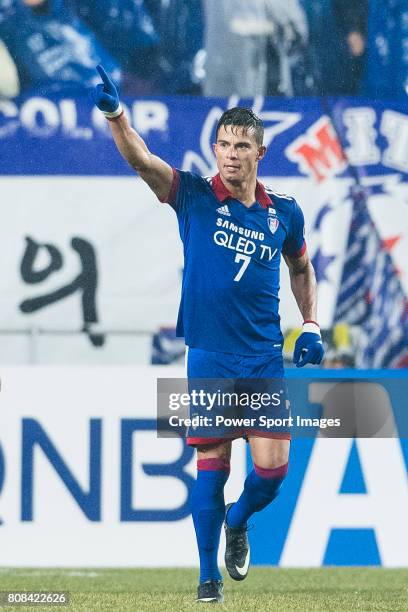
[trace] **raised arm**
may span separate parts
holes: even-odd
[[[290,257],[286,255],[284,257],[289,269],[291,288],[303,318],[303,322],[302,333],[297,340],[295,346],[293,360],[297,367],[302,367],[308,363],[319,364],[322,360],[324,353],[320,332],[320,328],[316,321],[317,319],[317,285],[314,270],[307,251],[299,257]]]
[[[102,66],[98,66],[97,69],[103,82],[97,85],[94,91],[94,101],[96,105],[103,113],[109,122],[110,128],[117,147],[124,158],[149,186],[160,200],[165,200],[171,189],[173,178],[172,168],[165,161],[151,153],[142,138],[130,125],[123,111],[115,85],[108,76]]]

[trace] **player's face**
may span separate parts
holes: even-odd
[[[217,142],[213,146],[216,157],[217,166],[222,178],[228,182],[239,184],[247,181],[256,176],[258,161],[264,157],[266,148],[257,144],[254,134],[240,127],[234,126],[221,126],[218,132]]]

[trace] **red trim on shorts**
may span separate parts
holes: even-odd
[[[166,198],[163,199],[159,198],[160,202],[165,203],[173,204],[175,201],[178,189],[179,188],[180,178],[178,171],[174,168],[172,168],[173,175],[172,184],[169,192]]]
[[[276,468],[263,468],[255,464],[254,465],[254,470],[257,475],[262,478],[269,479],[285,478],[287,474],[288,470],[288,463],[283,465]]]
[[[274,439],[278,439],[291,440],[291,434],[287,432],[269,432],[254,430],[249,430],[244,433],[238,434],[234,437],[226,438],[214,438],[192,437],[187,437],[186,441],[189,446],[212,445],[216,445],[224,442],[231,441],[235,439],[251,437],[256,437]]]
[[[212,438],[206,437],[208,438],[202,437],[187,437],[186,441],[189,446],[211,445],[215,445],[234,439],[236,439],[243,436],[237,435],[236,438]]]
[[[230,461],[225,458],[221,457],[219,458],[215,458],[201,459],[197,460],[197,469],[200,471],[221,471],[230,472]]]

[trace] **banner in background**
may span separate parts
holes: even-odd
[[[347,98],[326,99],[308,98],[299,99],[261,98],[247,100],[236,97],[225,99],[180,96],[149,99],[124,99],[124,108],[131,123],[145,140],[150,149],[176,167],[206,175],[216,171],[212,147],[216,124],[223,111],[234,106],[247,106],[252,108],[265,123],[264,143],[269,149],[266,158],[259,167],[260,176],[295,176],[312,177],[321,182],[330,176],[347,176],[347,165],[330,123],[329,117],[337,117],[336,125],[346,134],[345,152],[350,164],[364,168],[368,176],[400,173],[408,175],[408,163],[404,147],[408,133],[408,117],[405,102],[381,101]],[[133,171],[123,162],[113,143],[108,125],[102,113],[85,98],[20,97],[13,100],[0,99],[0,175],[62,175],[113,176],[132,175]]]

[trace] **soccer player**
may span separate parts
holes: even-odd
[[[214,149],[219,173],[210,179],[175,169],[150,152],[143,140],[130,126],[123,112],[115,86],[102,68],[97,67],[103,83],[97,85],[94,95],[95,103],[107,118],[117,147],[122,155],[154,192],[160,201],[169,203],[176,212],[184,248],[185,262],[177,332],[184,337],[188,347],[187,372],[189,378],[275,379],[283,377],[282,336],[278,311],[279,269],[282,254],[289,268],[292,289],[304,321],[303,330],[295,345],[294,361],[297,366],[321,363],[323,351],[319,327],[316,322],[316,280],[304,240],[304,219],[300,208],[293,198],[276,194],[257,181],[257,165],[265,156],[262,121],[249,109],[237,108],[226,111],[218,122]],[[248,518],[275,500],[287,472],[290,440],[290,431],[275,432],[247,434],[254,466],[245,481],[243,492],[235,503],[224,506],[224,487],[230,471],[231,439],[191,437],[186,441],[197,447],[197,478],[191,502],[200,560],[200,575],[197,602],[223,602],[223,582],[216,560],[223,522],[226,535],[225,564],[232,579],[244,580],[249,568]]]

